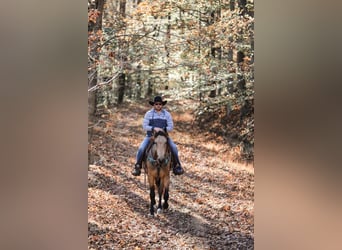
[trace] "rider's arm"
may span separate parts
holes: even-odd
[[[168,132],[172,131],[174,126],[172,117],[170,113],[168,111],[166,114],[167,125],[166,130]]]
[[[152,113],[153,112],[150,111],[146,112],[146,113],[143,119],[143,129],[146,131],[152,131],[153,129],[153,127],[149,125],[150,121],[152,118]]]

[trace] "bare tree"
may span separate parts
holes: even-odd
[[[96,65],[99,60],[99,54],[97,50],[100,42],[100,37],[96,34],[102,30],[102,22],[103,12],[105,0],[89,0],[88,3],[88,31],[91,35],[91,39],[89,40],[88,65],[88,89],[94,88],[97,84],[98,80],[97,66]],[[96,95],[97,91],[88,91],[88,116],[90,121],[94,120],[94,116],[96,111]]]

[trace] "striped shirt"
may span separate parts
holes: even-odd
[[[143,129],[147,132],[147,136],[151,136],[152,132],[153,127],[158,127],[164,129],[168,132],[173,130],[173,122],[171,114],[167,111],[168,110],[163,109],[158,113],[153,107],[151,110],[147,111],[144,117],[143,122]]]

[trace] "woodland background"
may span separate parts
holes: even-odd
[[[241,160],[253,161],[254,135],[254,1],[246,0],[224,0],[208,1],[204,0],[160,1],[121,0],[117,1],[88,0],[88,87],[89,143],[91,143],[93,125],[108,118],[113,107],[127,101],[147,100],[158,94],[167,99],[181,100],[186,99],[193,100],[194,126],[223,137],[230,146],[241,149]]]
[[[88,5],[88,177],[88,249],[254,249],[254,24],[254,1],[159,1],[121,0],[117,1],[89,0]],[[151,107],[148,103],[156,95],[161,95],[169,103],[164,107],[171,112],[175,125],[171,135],[178,147],[185,174],[171,177],[169,210],[155,218],[148,217],[149,196],[144,175],[136,177],[129,174],[135,162],[136,151],[144,135],[141,126],[144,113]]]

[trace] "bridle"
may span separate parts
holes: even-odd
[[[153,134],[153,141],[151,146],[148,151],[148,153],[147,160],[154,166],[158,168],[161,168],[167,166],[171,159],[171,153],[170,148],[168,144],[168,142],[166,142],[166,150],[165,154],[168,155],[160,162],[157,158],[157,154],[152,155],[152,150],[156,143],[154,141],[158,136],[162,136],[166,137],[167,140],[168,138],[168,136],[166,132],[159,131],[154,133]]]

